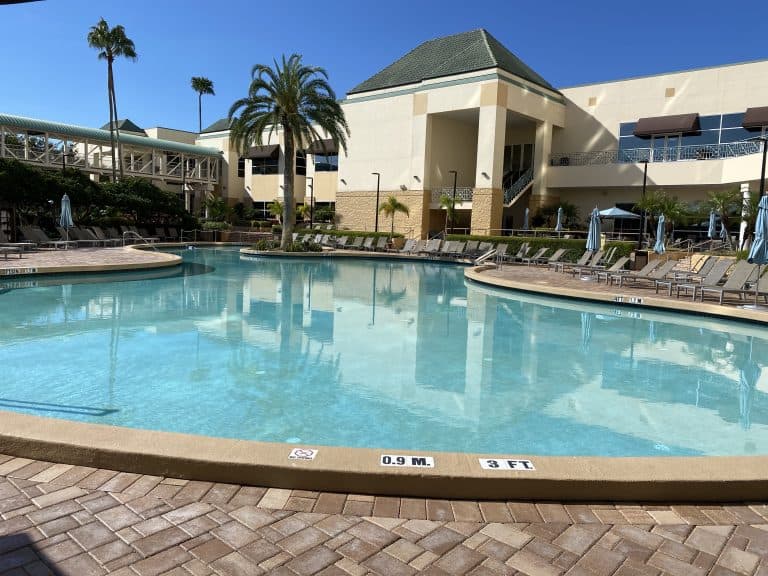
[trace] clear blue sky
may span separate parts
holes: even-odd
[[[339,97],[425,40],[483,27],[556,87],[768,58],[768,2],[761,0],[734,0],[724,3],[711,0],[620,2],[614,0],[527,2],[508,0],[388,0],[384,2],[353,0],[270,2],[247,0],[130,0],[48,0],[0,7],[0,112],[97,127],[107,122],[106,66],[87,45],[86,32],[103,16],[111,26],[122,24],[137,46],[138,62],[120,61],[115,65],[119,115],[145,127],[160,126],[197,130],[197,98],[189,85],[191,76],[206,76],[214,82],[216,96],[203,98],[203,126],[225,116],[232,102],[246,93],[252,65],[295,52],[302,54],[307,64],[324,66]]]

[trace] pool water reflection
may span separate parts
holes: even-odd
[[[160,272],[5,280],[0,287],[0,365],[6,375],[0,388],[0,409],[105,424],[266,441],[299,441],[309,444],[515,454],[628,456],[768,453],[768,378],[762,369],[768,343],[766,330],[755,325],[520,294],[465,284],[461,266],[411,261],[248,258],[232,250],[198,249],[183,252],[184,268]]]

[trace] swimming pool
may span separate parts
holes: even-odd
[[[496,291],[465,284],[462,267],[419,261],[247,258],[232,250],[199,249],[184,251],[184,267],[150,272],[8,280],[0,283],[0,365],[4,370],[0,409],[88,422],[242,439],[326,445],[519,454],[631,456],[765,454],[768,450],[768,380],[761,374],[768,332],[755,325]]]

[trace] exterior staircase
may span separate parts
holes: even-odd
[[[503,190],[504,196],[504,207],[512,207],[520,197],[533,186],[533,168],[531,167],[522,174],[510,187]]]

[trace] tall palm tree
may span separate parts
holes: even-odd
[[[392,221],[391,226],[391,236],[394,236],[394,220],[396,213],[399,212],[409,216],[409,210],[408,206],[402,203],[394,196],[389,196],[386,202],[379,207],[379,212],[391,218]]]
[[[198,102],[199,124],[199,132],[202,132],[202,95],[206,94],[211,95],[215,95],[213,83],[210,79],[203,77],[191,77],[191,86],[194,91],[198,93]]]
[[[119,130],[117,126],[118,117],[114,84],[113,65],[115,58],[124,57],[135,61],[137,57],[134,42],[126,36],[124,27],[119,24],[112,29],[102,17],[97,24],[90,29],[87,38],[89,46],[99,51],[98,58],[107,61],[110,126],[110,135],[113,181],[116,181],[116,164],[120,168],[120,178],[123,179],[122,151],[119,138]],[[115,144],[117,140],[118,164],[115,160]]]
[[[456,217],[456,212],[455,201],[452,196],[447,194],[443,194],[440,198],[440,207],[446,210],[446,214],[445,233],[448,234],[449,223],[452,230],[453,228]]]
[[[290,243],[295,221],[294,180],[296,145],[308,145],[321,140],[320,131],[326,133],[336,146],[346,151],[346,140],[349,130],[343,111],[327,79],[327,73],[322,67],[303,66],[301,55],[294,54],[287,58],[283,55],[281,63],[274,61],[274,67],[258,64],[252,68],[252,78],[247,97],[238,100],[231,106],[228,117],[232,124],[231,132],[235,145],[244,153],[254,143],[261,145],[264,133],[268,131],[268,138],[279,129],[283,130],[285,162],[284,167],[283,224],[281,248],[286,249]]]

